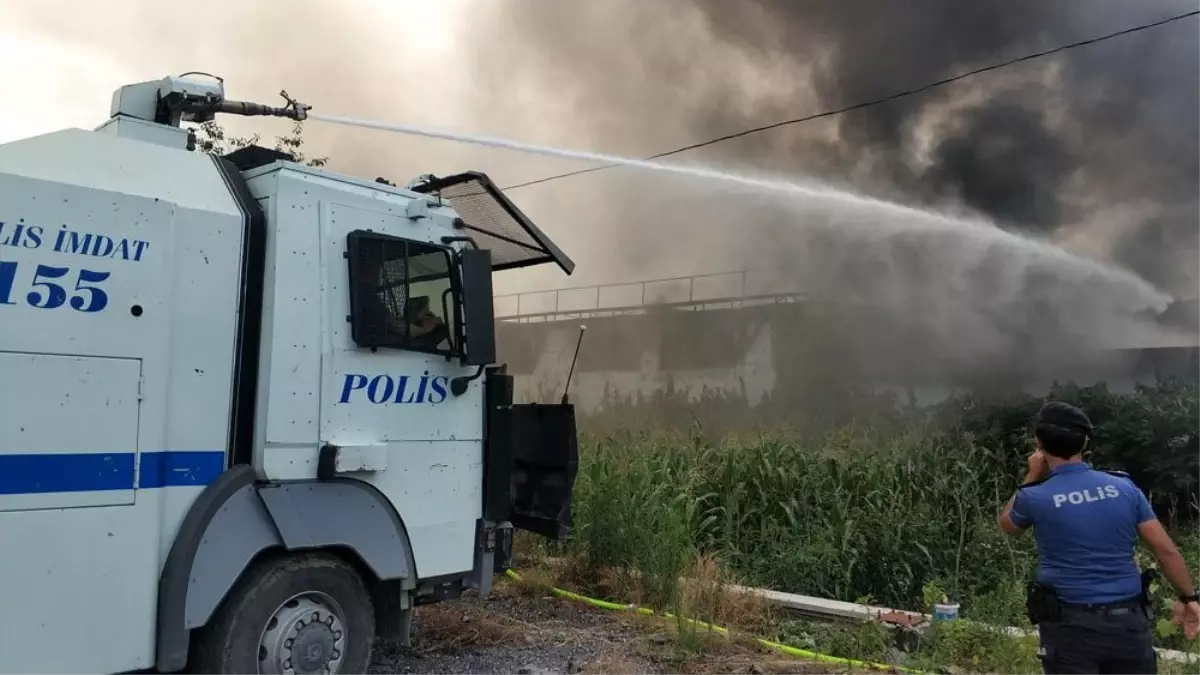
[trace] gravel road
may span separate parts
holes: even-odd
[[[541,675],[546,674],[688,673],[699,674],[726,673],[836,673],[842,669],[798,660],[720,639],[717,644],[681,662],[669,622],[602,610],[568,600],[521,596],[511,587],[502,587],[491,598],[468,597],[416,609],[411,649],[389,642],[377,642],[370,673],[416,673]]]
[[[412,648],[405,648],[397,643],[377,643],[370,673],[510,673],[519,675],[617,672],[660,673],[660,666],[633,653],[638,642],[664,642],[664,638],[648,635],[645,624],[569,601],[501,595],[486,599],[472,597],[418,608],[414,619]]]

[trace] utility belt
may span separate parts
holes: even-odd
[[[1116,614],[1131,611],[1141,611],[1150,616],[1151,602],[1150,585],[1157,577],[1157,570],[1147,569],[1141,575],[1141,592],[1138,596],[1124,600],[1110,603],[1085,604],[1067,603],[1062,601],[1053,587],[1034,581],[1027,584],[1026,605],[1027,615],[1032,625],[1061,620],[1064,610],[1089,612],[1103,614]]]

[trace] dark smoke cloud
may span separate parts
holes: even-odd
[[[980,78],[992,91],[959,113],[933,142],[931,164],[916,174],[929,195],[952,196],[1007,225],[1052,232],[1071,216],[1064,203],[1070,179],[1082,172],[1096,193],[1136,182],[1138,196],[1170,207],[1189,203],[1190,217],[1176,218],[1169,245],[1195,240],[1198,169],[1197,61],[1198,57],[1195,20],[1073,51],[1048,63],[1059,70],[1054,89],[1045,85],[1041,65],[1027,64]],[[784,35],[777,45],[805,60],[810,47],[789,51],[790,45],[824,43],[829,52],[812,79],[823,107],[836,107],[874,98],[889,91],[945,78],[968,69],[1196,7],[1196,2],[1112,2],[1066,3],[988,0],[965,3],[936,0],[896,3],[855,0],[836,2],[776,2],[765,0],[736,3],[702,0],[718,39],[750,44],[772,26]],[[931,108],[959,94],[952,85],[941,91],[848,114],[839,119],[839,138],[853,151],[873,155],[894,178],[913,169],[908,143],[915,123]],[[761,9],[760,20],[752,23],[722,21],[728,13],[743,11],[748,4]],[[1094,195],[1090,208],[1104,208],[1104,198]]]
[[[1024,229],[1121,263],[1180,296],[1196,295],[1198,128],[1196,19],[1173,25],[972,78],[921,95],[728,142],[674,157],[672,161],[821,181],[883,199],[981,214],[989,221],[950,233],[937,218],[807,199],[782,199],[707,181],[618,169],[532,186],[510,195],[579,263],[573,284],[628,281],[755,267],[786,268],[779,286],[821,294],[829,308],[873,304],[886,314],[923,323],[911,338],[858,330],[862,354],[947,355],[957,362],[1005,364],[1036,350],[1051,362],[1089,336],[1120,344],[1130,311],[1161,308],[1161,296],[1132,280],[1047,249],[982,235],[980,228]],[[213,0],[202,14],[182,20],[176,6],[146,0],[119,6],[43,0],[0,9],[7,30],[62,42],[120,64],[111,86],[199,68],[224,75],[233,97],[270,103],[282,86],[325,113],[407,123],[600,152],[640,156],[925,84],[981,65],[1194,9],[1196,1],[768,0],[506,0],[423,3],[311,0],[276,3]],[[586,164],[312,123],[306,133],[312,155],[329,155],[334,170],[403,182],[419,173],[485,170],[503,185],[579,168]],[[546,288],[565,283],[555,269],[508,273],[496,281],[499,291]],[[278,121],[234,120],[233,131],[259,130],[266,138],[287,129]],[[108,106],[107,92],[92,103],[99,122]],[[445,43],[436,50],[422,45],[431,35]],[[842,334],[828,329],[822,337],[836,343]]]
[[[908,362],[916,372],[954,372],[989,381],[1023,368],[1060,377],[1081,354],[1158,340],[1137,314],[1161,312],[1166,301],[1139,279],[994,232],[999,227],[1047,238],[1132,269],[1153,284],[1185,298],[1196,295],[1200,125],[1195,18],[964,80],[916,96],[722,143],[670,159],[718,167],[807,177],[899,203],[961,211],[972,217],[955,230],[919,214],[738,193],[716,184],[666,179],[618,169],[547,184],[516,193],[544,214],[571,212],[567,231],[601,280],[640,279],[750,267],[778,268],[781,287],[805,289],[826,314],[805,329],[853,352],[838,368]],[[490,83],[519,82],[521,89],[570,106],[524,133],[575,148],[642,156],[752,127],[874,99],[982,66],[1194,9],[1193,2],[930,0],[608,0],[594,3],[500,3],[476,19],[477,74]],[[875,328],[854,328],[863,309],[878,322]],[[535,114],[539,106],[528,99],[509,108]],[[587,209],[568,206],[586,193]]]
[[[1200,173],[1196,19],[1078,49],[828,120],[740,139],[694,153],[694,158],[841,179],[868,193],[919,204],[960,206],[979,212],[1003,226],[1050,236],[1069,232],[1088,240],[1153,282],[1179,292],[1197,284],[1196,260],[1167,262],[1176,250],[1196,250]],[[667,0],[662,2],[506,3],[482,17],[480,51],[488,54],[480,72],[535,81],[572,97],[574,119],[558,123],[607,150],[643,154],[761,124],[872,99],[998,61],[1194,9],[1197,2],[1096,0],[1084,3],[1031,0],[913,0],[899,3],[874,0]],[[1134,202],[1141,205],[1133,215],[1105,215]],[[1115,220],[1107,229],[1092,226],[1095,220]]]
[[[755,126],[881,96],[962,72],[970,68],[1193,9],[1197,0],[1046,2],[1039,0],[608,0],[577,2],[443,0],[436,8],[384,1],[255,3],[214,0],[203,15],[182,21],[170,6],[144,0],[115,7],[47,0],[4,7],[4,21],[12,31],[53,39],[120,65],[125,74],[111,83],[200,68],[227,76],[232,96],[271,102],[283,86],[324,112],[429,125],[611,153],[644,155]],[[976,210],[1005,226],[1035,231],[1132,266],[1151,281],[1183,295],[1195,294],[1199,133],[1197,20],[1190,20],[987,74],[914,97],[704,148],[672,159],[814,177],[889,200]],[[773,205],[762,200],[750,209],[743,194],[731,198],[720,186],[617,170],[550,183],[513,193],[569,250],[582,251],[579,282],[702,272],[757,264],[764,238],[788,234]],[[318,124],[308,130],[314,153],[331,156],[335,169],[404,181],[418,173],[483,169],[505,184],[581,167],[577,164]],[[281,125],[234,119],[231,128],[277,134]],[[436,55],[420,48],[425,33],[440,33],[448,48]],[[561,283],[556,275],[531,273],[529,287]],[[803,259],[803,251],[772,246],[775,256]]]
[[[932,164],[921,173],[921,182],[930,193],[960,200],[967,205],[1003,221],[1042,229],[1051,228],[1062,222],[1063,210],[1059,193],[1063,180],[1075,167],[1069,152],[1048,133],[1041,112],[1018,101],[1004,101],[973,111],[954,132],[939,139],[932,153]]]

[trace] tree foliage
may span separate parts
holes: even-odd
[[[1095,426],[1095,436],[1085,458],[1097,467],[1128,472],[1137,484],[1148,493],[1161,518],[1172,520],[1194,516],[1198,507],[1195,501],[1200,487],[1200,383],[1194,378],[1174,378],[1151,386],[1139,385],[1133,393],[1113,393],[1102,383],[1085,387],[1072,384],[1055,384],[1046,397],[1021,396],[990,400],[969,396],[957,397],[943,404],[941,412],[947,420],[957,419],[957,426],[972,437],[976,447],[989,449],[1007,461],[1016,462],[1031,450],[1033,417],[1044,401],[1052,399],[1066,401],[1083,408]]]
[[[197,127],[197,147],[203,152],[211,154],[222,155],[253,144],[260,144],[261,138],[259,134],[243,137],[229,135],[225,129],[215,121],[207,121]],[[326,166],[329,158],[324,156],[307,158],[303,152],[303,123],[297,120],[288,134],[275,137],[274,150],[287,153],[293,157],[295,162],[314,167]]]
[[[581,416],[583,427],[603,433],[621,429],[694,428],[710,438],[752,429],[790,429],[792,434],[815,440],[843,428],[854,428],[883,446],[914,431],[935,429],[953,438],[962,458],[983,473],[995,472],[1015,482],[1023,469],[1026,456],[1033,451],[1033,419],[1043,403],[1051,399],[1067,401],[1084,409],[1097,429],[1086,459],[1098,468],[1127,471],[1139,487],[1146,491],[1160,516],[1167,522],[1190,521],[1200,512],[1197,496],[1200,491],[1200,380],[1190,377],[1166,380],[1125,393],[1112,392],[1104,383],[1088,386],[1056,383],[1043,397],[1020,393],[1003,396],[962,393],[930,407],[907,406],[892,396],[864,390],[831,388],[801,405],[768,397],[751,406],[744,392],[706,390],[697,399],[684,390],[671,387],[650,396],[623,397],[608,389],[600,409]]]

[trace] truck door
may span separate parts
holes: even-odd
[[[566,537],[572,529],[571,506],[577,467],[577,432],[574,406],[566,404],[513,403],[513,378],[501,366],[486,368],[484,403],[486,414],[484,438],[484,518],[493,522],[510,522],[515,527],[556,539]],[[463,220],[460,238],[472,244],[460,253],[466,360],[476,367],[496,362],[495,325],[492,291],[492,273],[551,262],[570,275],[575,265],[484,173],[469,172],[442,178],[433,178],[413,189],[447,200]],[[503,550],[497,561],[504,567]],[[507,529],[503,538],[512,542]]]
[[[461,362],[462,320],[454,251],[439,240],[450,228],[424,227],[407,218],[362,207],[330,204],[322,216],[327,241],[339,243],[330,249],[326,280],[331,340],[323,358],[321,443],[336,447],[343,460],[337,472],[375,485],[397,509],[411,542],[421,578],[470,570],[474,560],[475,527],[482,511],[483,382],[478,378],[455,394],[451,382],[469,377],[476,369]]]

